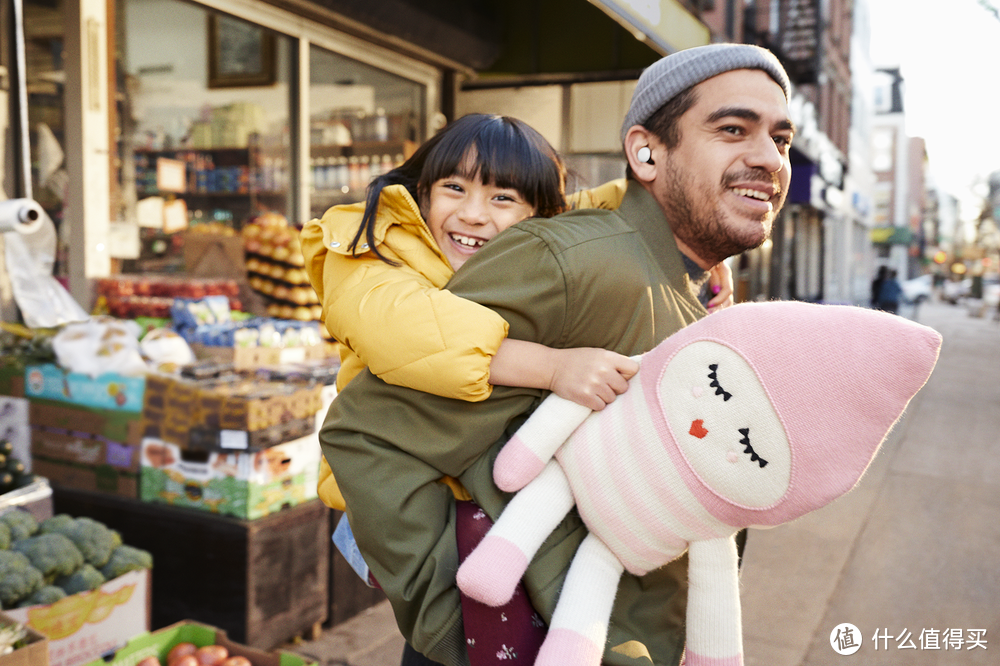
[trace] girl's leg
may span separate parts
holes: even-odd
[[[515,658],[522,664],[532,664],[546,635],[546,627],[540,616],[536,613],[527,596],[523,583],[519,583],[510,602],[500,607],[491,607],[462,594],[461,601],[468,652],[471,666],[482,666],[486,664],[506,663]],[[464,561],[492,526],[492,521],[474,502],[457,502],[456,534],[460,561]]]

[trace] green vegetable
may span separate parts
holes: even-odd
[[[63,590],[65,594],[70,595],[85,591],[93,590],[101,586],[106,580],[104,576],[95,567],[86,562],[83,566],[71,575],[59,578],[55,581],[57,586]]]
[[[153,562],[152,555],[147,551],[127,545],[122,545],[114,550],[108,562],[100,571],[108,581],[130,571],[152,568]]]
[[[11,531],[8,525],[4,522],[0,522],[0,550],[8,550],[12,542],[11,535]]]
[[[38,531],[38,523],[32,514],[24,510],[16,509],[0,515],[0,520],[7,524],[11,532],[11,541],[17,541],[32,536]]]
[[[51,582],[57,577],[70,575],[82,566],[84,562],[84,557],[71,540],[61,533],[42,534],[17,541],[12,544],[11,550],[24,554],[35,568],[42,572],[46,582]]]
[[[42,521],[39,525],[39,532],[43,533],[60,532],[62,528],[74,521],[74,518],[68,514],[61,513],[63,514],[57,514]]]
[[[44,581],[42,573],[32,565],[30,560],[23,553],[12,551],[0,551],[0,602],[6,607],[11,607],[15,605],[22,599],[30,595],[43,585]]]
[[[67,593],[60,587],[53,585],[45,585],[23,600],[19,603],[19,607],[39,605],[50,605],[67,596]]]
[[[88,517],[80,517],[66,521],[62,520],[46,525],[50,532],[62,534],[70,539],[82,554],[86,562],[98,567],[103,567],[108,561],[114,549],[122,545],[122,540],[120,535],[100,522]]]

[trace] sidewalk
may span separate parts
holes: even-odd
[[[829,506],[786,526],[750,532],[742,573],[745,666],[821,666],[853,663],[868,666],[971,666],[1000,663],[1000,323],[969,317],[965,308],[928,302],[917,311],[917,320],[938,330],[945,337],[941,357],[931,380],[917,396],[857,488]],[[386,602],[325,633],[319,639],[292,648],[326,666],[398,666],[403,644]],[[830,631],[845,621],[857,626],[864,643],[853,659],[836,654],[830,646]],[[943,650],[944,631],[956,628],[963,639],[962,650]],[[972,629],[985,629],[986,649],[968,647],[964,642]],[[880,637],[877,651],[871,638],[877,631]],[[941,649],[932,649],[936,635]]]
[[[968,316],[966,308],[928,302],[917,313],[918,321],[939,330],[944,339],[940,360],[928,383],[913,402],[858,487],[842,499],[792,524],[750,533],[742,577],[746,666],[811,666],[851,662],[831,649],[830,634],[838,624],[848,622],[858,626],[863,642],[853,661],[870,666],[976,665],[1000,663],[1000,446],[1000,323]],[[970,629],[986,629],[987,649],[943,650],[945,630],[956,629],[965,640]],[[872,639],[878,631],[878,650]]]

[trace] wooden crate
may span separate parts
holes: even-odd
[[[152,629],[159,629],[183,620],[194,620],[223,629],[233,641],[269,651],[302,634],[315,634],[330,614],[329,591],[331,548],[329,529],[329,509],[317,499],[255,520],[243,520],[196,510],[142,502],[95,493],[57,488],[54,492],[54,511],[94,518],[121,532],[125,543],[150,551],[155,559],[152,574]]]

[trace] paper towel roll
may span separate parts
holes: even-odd
[[[0,202],[0,232],[14,232],[27,235],[32,233],[42,226],[46,214],[39,204],[32,199],[20,198]]]

